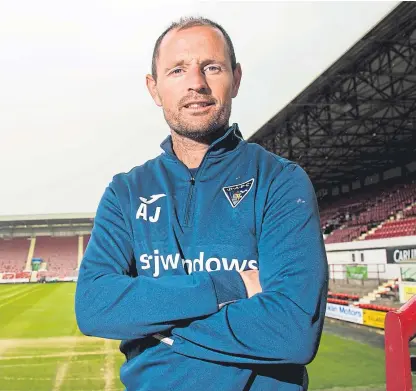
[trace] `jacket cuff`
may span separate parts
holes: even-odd
[[[235,301],[239,299],[243,299],[247,298],[247,292],[243,281],[238,271],[234,270],[226,271],[228,270],[219,270],[210,272],[209,274],[213,282],[217,298],[219,309],[226,303]]]

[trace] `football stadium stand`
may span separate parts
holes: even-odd
[[[93,222],[93,215],[89,214],[81,215],[65,215],[14,216],[0,216],[0,280],[24,282],[28,282],[33,271],[36,280],[73,280],[77,277],[79,265],[88,242]],[[35,269],[32,264],[36,259],[38,263]]]
[[[4,272],[15,273],[20,272],[24,270],[28,254],[30,243],[30,241],[25,238],[12,238],[14,239],[1,240],[0,249],[0,272]]]
[[[375,239],[380,235],[392,237],[399,235],[399,230],[381,229],[387,221],[414,216],[416,208],[416,158],[416,85],[414,55],[416,48],[416,7],[410,2],[402,2],[384,19],[279,112],[264,124],[249,140],[258,143],[271,151],[298,163],[307,171],[314,185],[320,201],[321,221],[327,244],[346,242],[368,238]],[[410,220],[399,229],[407,236],[414,235],[414,220]]]
[[[35,245],[33,254],[33,258],[38,258],[43,261],[38,273],[38,277],[60,277],[62,278],[77,275],[76,271],[78,267],[78,259],[82,257],[85,247],[79,255],[79,246],[80,236],[59,237],[43,236],[36,236],[34,241]],[[25,272],[29,250],[30,238],[19,238],[17,239],[0,239],[0,273],[4,273],[3,278],[26,278],[30,277],[30,273]]]
[[[390,185],[384,183],[359,194],[353,194],[349,197],[344,197],[322,207],[321,223],[323,230],[327,235],[325,242],[330,243],[349,242],[361,238],[366,240],[402,236],[416,235],[416,218],[408,217],[414,213],[416,201],[416,184],[412,182],[401,184]]]
[[[77,268],[78,262],[78,236],[64,237],[59,237],[41,236],[36,238],[36,242],[34,254],[34,257],[40,258],[46,263],[49,276],[50,275],[69,276]],[[38,275],[41,276],[43,272],[41,270]]]

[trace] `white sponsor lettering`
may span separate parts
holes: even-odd
[[[220,270],[221,266],[220,260],[217,258],[210,258],[207,260],[206,267],[208,272]],[[211,267],[211,263],[212,263],[215,262],[217,267],[215,268],[217,269],[212,269]]]
[[[141,268],[143,270],[149,269],[150,267],[149,256],[146,254],[142,254],[140,257],[140,262],[144,264]]]
[[[225,271],[226,270],[236,270],[240,272],[244,270],[246,266],[247,262],[247,260],[243,260],[241,265],[239,264],[239,260],[237,259],[232,259],[230,264],[228,264],[228,259],[226,258],[222,258],[223,263]]]
[[[200,257],[194,260],[193,265],[193,270],[196,271],[203,271],[204,269],[203,260],[204,254],[202,251],[200,254]],[[197,270],[197,266],[198,264],[198,268]]]
[[[153,255],[147,254],[141,254],[139,258],[141,270],[147,270],[153,266],[153,277],[157,277],[161,275],[162,270],[175,270],[182,266],[188,274],[199,271],[209,271],[207,272],[222,270],[236,270],[241,272],[247,268],[254,270],[258,269],[258,264],[257,260],[247,260],[245,259],[241,261],[235,258],[229,259],[224,257],[220,259],[215,257],[212,257],[205,260],[205,253],[201,251],[199,257],[195,259],[182,259],[179,253],[173,254],[163,255],[159,253],[159,250],[154,250]]]
[[[174,256],[171,254],[170,254],[165,257],[161,256],[160,259],[161,257],[162,264],[165,270],[168,270],[169,268],[169,264],[171,269],[176,269],[178,268],[179,258],[180,258],[179,254],[177,254]]]
[[[360,308],[356,308],[349,306],[327,303],[326,308],[326,316],[328,317],[346,321],[361,324],[363,324],[363,310]]]
[[[153,274],[154,277],[156,277],[158,276],[160,272],[159,267],[159,251],[157,250],[155,250],[154,253],[155,254],[154,259],[155,270]]]
[[[416,249],[412,249],[400,250],[396,249],[393,254],[394,261],[397,262],[412,260],[416,260]]]
[[[157,207],[155,213],[155,215],[153,216],[149,216],[149,221],[153,223],[158,221],[160,214],[161,207]]]
[[[249,269],[258,269],[258,262],[255,260],[250,260],[248,264]]]
[[[136,214],[136,219],[138,219],[142,218],[147,221],[147,205],[143,203],[142,202],[139,207]]]

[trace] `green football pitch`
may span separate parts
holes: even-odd
[[[0,391],[123,391],[123,386],[119,380],[119,369],[125,359],[118,349],[119,342],[83,336],[76,325],[73,307],[75,288],[75,283],[57,283],[49,284],[0,285]],[[352,390],[379,391],[385,389],[384,360],[384,352],[382,348],[378,348],[330,334],[324,333],[317,357],[308,367],[310,379],[310,390],[327,390],[348,391]]]

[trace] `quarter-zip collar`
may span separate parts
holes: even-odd
[[[173,150],[172,139],[171,135],[169,136],[162,142],[161,147],[165,153],[162,156],[182,166],[182,169],[173,171],[174,175],[178,175],[179,178],[184,179],[183,173],[187,172],[186,180],[189,182],[189,186],[187,200],[185,206],[183,222],[183,227],[192,227],[194,220],[195,198],[196,187],[198,187],[200,183],[206,179],[206,173],[209,172],[214,176],[216,175],[216,171],[209,170],[209,168],[217,165],[221,159],[221,157],[233,152],[244,142],[242,135],[238,128],[238,124],[233,124],[226,132],[225,134],[214,141],[209,147],[203,158],[195,176],[193,176],[186,165],[178,159]]]
[[[237,123],[234,123],[227,131],[224,135],[215,140],[209,147],[207,153],[209,152],[210,158],[220,157],[225,154],[237,148],[241,142],[245,142],[242,135]],[[173,150],[172,139],[170,134],[160,145],[162,149],[168,157],[172,158],[177,159],[177,158]]]

